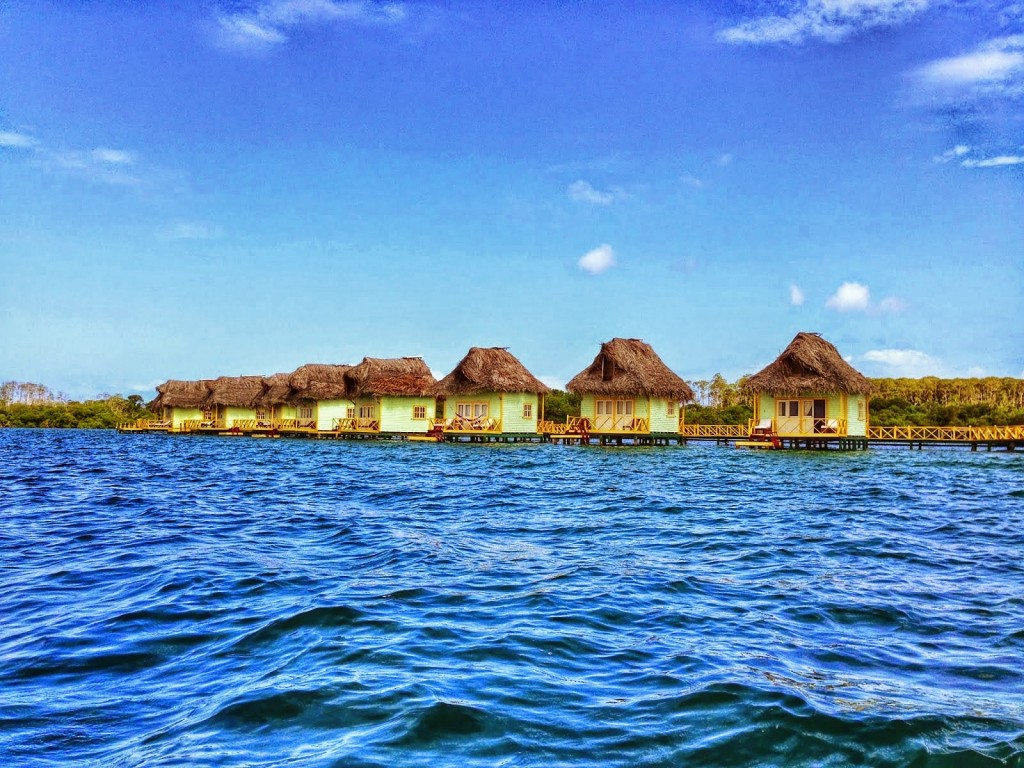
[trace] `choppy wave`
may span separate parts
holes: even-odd
[[[228,440],[83,432],[2,430],[0,444],[0,753],[4,765],[357,765],[1024,765],[1024,455],[957,451],[762,454],[699,446],[637,449]]]

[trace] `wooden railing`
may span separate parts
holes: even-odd
[[[119,430],[130,431],[157,431],[170,430],[172,426],[172,422],[168,420],[156,420],[138,419],[130,422],[119,423],[116,428]]]
[[[747,437],[750,433],[749,425],[740,424],[682,424],[679,433],[681,437],[725,439]]]
[[[568,430],[568,423],[561,423],[548,420],[539,420],[537,428],[537,433],[547,435],[556,434],[554,435],[565,434]]]
[[[380,421],[374,418],[361,418],[347,417],[333,420],[333,429],[340,432],[363,433],[380,431]]]
[[[430,423],[433,430],[439,428],[446,432],[500,434],[502,430],[502,421],[489,417],[470,418],[457,416],[449,419],[432,419]]]
[[[928,426],[872,426],[868,428],[868,439],[873,440],[924,441],[968,442],[1007,442],[1024,440],[1024,425],[1011,426],[948,426],[944,427]]]

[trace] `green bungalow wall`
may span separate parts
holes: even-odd
[[[591,419],[591,432],[607,432],[628,433],[629,430],[615,430],[613,425],[601,430],[597,423],[597,400],[633,400],[633,419],[648,419],[651,433],[668,434],[677,434],[679,430],[680,407],[676,401],[665,398],[651,397],[597,396],[588,394],[581,397],[581,415]]]
[[[536,434],[540,408],[540,396],[533,393],[505,393],[487,392],[475,394],[457,395],[446,398],[444,412],[445,419],[454,419],[458,414],[458,405],[462,403],[472,404],[486,403],[488,407],[488,416],[500,421],[502,432],[508,434]],[[526,405],[530,405],[530,415],[526,416],[524,411]]]
[[[812,434],[812,432],[802,432],[786,431],[780,424],[780,418],[777,402],[804,399],[824,399],[826,403],[826,419],[847,420],[846,436],[863,437],[867,435],[868,417],[868,399],[866,395],[838,393],[827,394],[817,393],[803,393],[776,397],[760,392],[756,397],[755,420],[772,418],[780,435],[795,434]]]

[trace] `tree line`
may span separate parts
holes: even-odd
[[[142,397],[136,394],[128,396],[103,394],[92,400],[72,401],[62,394],[54,392],[42,385],[32,383],[8,381],[0,384],[0,427],[89,428],[115,428],[119,423],[155,417],[147,409]]]

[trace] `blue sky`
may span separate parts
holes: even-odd
[[[161,380],[289,371],[306,362],[354,363],[367,356],[422,355],[438,375],[448,372],[471,346],[506,346],[547,383],[561,385],[589,363],[601,342],[615,336],[643,337],[686,379],[750,374],[772,360],[797,331],[819,331],[866,375],[1024,375],[1024,4],[885,0],[701,3],[392,3],[279,0],[216,3],[11,2],[0,8],[0,379],[32,380],[80,398],[111,391],[145,395]]]

